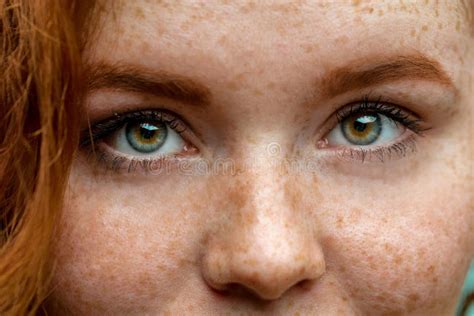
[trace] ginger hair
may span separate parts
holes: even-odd
[[[53,259],[54,237],[57,231],[68,173],[78,141],[79,127],[79,106],[73,101],[79,99],[80,83],[80,50],[77,38],[77,26],[73,18],[75,7],[74,0],[1,0],[0,5],[0,65],[1,69],[0,86],[0,315],[35,315],[51,289],[49,285],[54,265]]]

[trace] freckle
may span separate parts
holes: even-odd
[[[342,228],[344,223],[343,217],[340,215],[339,215],[336,222],[336,227],[338,228]]]
[[[400,255],[398,255],[396,256],[394,261],[396,265],[400,265],[402,263],[403,259]]]
[[[427,276],[425,277],[432,276],[434,274],[435,270],[434,266],[432,265],[430,265],[426,271],[425,275]]]
[[[190,28],[190,23],[186,22],[185,22],[180,25],[180,29],[183,31],[188,31]]]
[[[397,280],[392,281],[390,285],[393,291],[394,290],[398,288],[400,284],[400,280],[399,279],[395,279]]]
[[[428,30],[428,26],[427,25],[423,25],[422,27],[422,31],[427,31]]]
[[[364,12],[368,12],[366,13],[372,14],[374,12],[374,8],[370,7],[366,7],[361,10]]]
[[[266,87],[269,89],[271,89],[275,87],[275,83],[274,82],[271,82],[267,83]]]
[[[421,258],[423,258],[426,252],[427,251],[423,248],[419,248],[421,249],[418,249],[417,254],[418,252],[418,257]]]
[[[457,21],[456,24],[456,31],[458,31],[459,33],[460,29],[460,21]]]
[[[352,0],[352,5],[357,6],[360,4],[361,0]]]
[[[237,82],[233,81],[231,81],[227,83],[226,86],[228,89],[233,91],[240,90],[240,86]]]
[[[383,295],[377,295],[376,294],[375,299],[381,302],[385,302],[387,300],[385,296]]]
[[[409,295],[408,298],[413,302],[415,302],[419,300],[419,295],[415,293],[413,293]]]
[[[254,95],[258,96],[262,96],[263,94],[263,93],[260,89],[256,88],[253,90]]]
[[[376,270],[377,268],[376,264],[375,264],[373,256],[369,256],[367,259],[368,263],[369,261],[369,266],[372,270]]]
[[[413,29],[410,33],[411,36],[414,37],[416,36],[416,30]]]
[[[242,185],[237,185],[235,189],[236,190],[234,190],[228,194],[226,198],[227,202],[231,202],[233,206],[235,209],[240,210],[245,206],[246,202],[247,195],[246,191],[250,190],[248,189],[250,188],[246,188]]]
[[[255,10],[256,8],[256,4],[253,2],[249,2],[240,8],[239,11],[242,13],[247,14]]]
[[[219,38],[218,42],[222,47],[227,41],[227,37],[224,35],[223,35]]]
[[[140,19],[141,19],[145,18],[145,16],[142,8],[140,7],[136,7],[135,10],[135,15]]]
[[[378,14],[379,16],[383,16],[384,15],[384,11],[381,9],[379,9]]]
[[[339,44],[344,44],[348,42],[349,40],[348,36],[344,35],[342,35],[335,39],[335,42]]]
[[[350,218],[352,222],[355,222],[359,220],[361,215],[361,210],[358,208],[353,208],[351,214],[350,213]]]
[[[144,41],[143,43],[142,41],[141,48],[142,52],[148,52],[150,51],[150,47],[149,43]]]
[[[312,52],[313,49],[311,45],[306,45],[304,48],[305,52],[308,53]]]

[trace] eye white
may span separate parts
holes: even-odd
[[[181,136],[174,129],[170,127],[166,123],[167,135],[163,144],[155,151],[148,153],[144,153],[140,152],[133,148],[127,139],[126,132],[126,126],[122,127],[116,134],[115,138],[112,143],[114,144],[114,149],[121,153],[126,154],[132,156],[147,157],[166,156],[172,155],[180,153],[185,145],[185,142]]]

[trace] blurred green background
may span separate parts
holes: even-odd
[[[474,316],[474,304],[470,305],[467,311],[468,312],[463,315],[461,313],[461,311],[462,305],[465,300],[468,293],[474,293],[474,259],[471,263],[471,265],[470,269],[466,278],[459,305],[457,315],[460,316]]]

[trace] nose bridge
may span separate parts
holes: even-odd
[[[234,204],[227,204],[227,209],[221,211],[231,213],[225,225],[225,229],[211,239],[206,259],[206,273],[209,284],[218,289],[227,289],[231,285],[237,284],[264,299],[276,299],[295,284],[303,280],[316,278],[321,274],[325,267],[322,253],[310,229],[311,225],[306,225],[304,221],[303,206],[289,202],[294,201],[292,185],[289,185],[290,177],[282,177],[278,166],[262,161],[260,168],[252,168],[244,172],[237,177],[236,182],[241,184],[235,186],[233,194],[240,194],[240,203]]]

